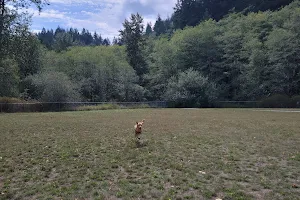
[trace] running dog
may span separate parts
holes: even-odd
[[[140,140],[140,136],[142,132],[142,127],[145,120],[144,119],[140,122],[136,122],[136,125],[134,126],[135,130],[135,137]]]

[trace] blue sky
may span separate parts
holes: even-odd
[[[44,7],[41,13],[34,9],[30,9],[29,12],[33,14],[32,21],[31,30],[35,32],[39,31],[44,27],[47,29],[55,29],[59,26],[65,28],[69,28],[71,27],[80,29],[85,28],[92,32],[96,31],[104,37],[112,38],[118,35],[118,30],[122,29],[122,22],[132,14],[138,12],[144,17],[144,23],[151,22],[153,25],[159,13],[163,19],[169,16],[173,13],[173,8],[178,0],[49,0],[51,5]]]

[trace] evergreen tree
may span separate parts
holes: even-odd
[[[73,40],[72,36],[68,33],[63,32],[56,34],[54,40],[53,49],[57,52],[59,52],[67,50],[68,47],[72,46]]]
[[[78,30],[78,29],[75,28],[74,30],[73,39],[75,43],[80,43],[80,34]]]
[[[122,46],[123,44],[120,38],[114,37],[113,40],[112,44],[115,45],[117,45]]]
[[[52,49],[51,48],[53,44],[54,35],[53,34],[53,30],[49,31],[50,30],[46,31],[46,30],[44,27],[40,33],[38,33],[38,38],[44,46],[45,45],[48,49]]]
[[[114,37],[113,40],[112,44],[115,45],[119,44],[118,43],[118,39]]]
[[[214,20],[219,20],[228,14],[233,11],[238,12],[245,12],[243,13],[262,11],[271,10],[275,10],[292,2],[294,0],[275,0],[269,1],[271,0],[266,1],[258,0],[228,0],[226,1],[222,0],[178,0],[173,12],[172,20],[176,29],[182,29],[186,26],[195,26],[200,23],[200,22],[209,18],[216,19]]]
[[[55,31],[54,34],[54,38],[57,34],[61,33],[65,33],[67,31],[65,29],[61,28],[58,26]]]
[[[175,10],[173,15],[172,18],[175,28],[183,29],[186,26],[195,26],[201,21],[202,17],[202,13],[204,13],[205,9],[204,11],[202,4],[206,1],[184,0],[178,0],[178,1],[174,9]]]
[[[103,40],[102,45],[107,46],[109,46],[111,44],[109,38],[107,38]]]
[[[164,19],[164,24],[166,31],[167,34],[171,35],[173,32],[173,25],[172,20],[168,17],[165,21]]]
[[[97,46],[102,45],[102,40],[101,36],[96,33],[98,32],[94,32],[93,39],[93,44]]]
[[[87,30],[83,37],[84,37],[85,46],[86,45],[91,45],[93,42],[93,37],[89,31]]]
[[[147,23],[146,30],[145,34],[148,36],[152,34],[153,30],[152,29],[151,23]]]
[[[96,41],[95,39],[96,45],[102,45],[103,44],[103,40],[101,35],[98,35]]]
[[[140,84],[142,81],[142,75],[143,75],[148,72],[147,71],[147,65],[144,57],[142,51],[144,47],[143,31],[144,29],[142,16],[137,13],[138,14],[132,14],[129,21],[128,22],[127,18],[123,24],[124,30],[120,30],[120,34],[121,40],[126,45],[126,49],[128,61],[135,71],[140,78]]]
[[[154,26],[154,29],[153,29],[156,34],[156,36],[158,36],[162,34],[165,34],[166,33],[166,29],[164,21],[161,19],[160,15],[158,15],[158,17]]]

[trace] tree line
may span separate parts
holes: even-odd
[[[152,98],[173,101],[181,105],[209,106],[213,102],[217,100],[226,101],[236,101],[259,100],[277,94],[285,95],[291,97],[300,94],[299,35],[299,0],[294,2],[278,11],[253,12],[243,13],[232,13],[218,21],[211,18],[201,21],[199,25],[187,27],[175,31],[170,38],[169,33],[156,37],[138,38],[136,32],[130,32],[120,35],[131,35],[136,41],[129,40],[125,42],[129,60],[136,57],[131,48],[136,48],[136,52],[144,52],[142,57],[147,64],[142,66],[148,70],[140,69],[141,60],[132,65],[137,72],[140,70],[145,73],[139,73],[147,90]],[[124,31],[131,29],[126,26],[136,27],[135,19],[139,14],[131,16],[131,22],[124,21]]]
[[[6,9],[1,19],[1,26],[5,34],[1,35],[0,90],[0,96],[17,97],[27,100],[52,101],[127,101],[168,100],[178,106],[214,106],[215,101],[232,101],[258,100],[278,94],[290,97],[300,95],[300,72],[299,59],[300,51],[299,0],[293,2],[281,0],[271,1],[245,1],[244,5],[236,1],[213,1],[179,0],[175,7],[173,16],[164,20],[159,16],[153,27],[149,24],[144,27],[143,17],[137,13],[124,21],[123,28],[120,32],[118,39],[114,38],[113,45],[104,45],[102,37],[96,33],[92,34],[84,28],[80,33],[75,29],[66,29],[58,28],[54,31],[44,29],[36,35],[29,33],[28,23],[18,21],[21,16],[16,12]],[[22,2],[32,3],[38,6],[42,6],[39,2],[22,0]],[[216,10],[219,5],[227,8],[222,9],[218,16]],[[16,16],[8,21],[3,20],[7,15]],[[195,21],[190,23],[193,17],[197,16]],[[67,46],[62,44],[67,41]]]
[[[162,34],[172,34],[175,30],[182,29],[186,27],[193,27],[199,25],[199,23],[208,19],[212,19],[218,21],[224,17],[231,13],[238,13],[247,14],[251,12],[265,11],[269,10],[274,11],[278,9],[291,3],[294,0],[271,0],[267,1],[255,0],[178,0],[174,8],[174,11],[171,17],[167,17],[164,21],[159,14],[153,28],[150,23],[147,24],[146,35],[154,34],[154,35],[158,36]]]
[[[67,50],[68,47],[75,46],[98,46],[102,45],[107,46],[111,45],[109,38],[102,38],[102,36],[96,32],[93,33],[93,34],[84,28],[83,28],[81,32],[77,31],[79,30],[75,28],[66,29],[59,27],[57,27],[55,31],[53,29],[47,30],[44,27],[41,32],[37,33],[37,36],[41,43],[42,44],[48,48],[46,49],[53,50],[59,52]],[[113,44],[118,44],[118,39],[114,37]]]

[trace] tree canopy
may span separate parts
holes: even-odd
[[[213,106],[215,101],[240,101],[259,100],[271,96],[282,95],[295,100],[300,93],[300,47],[299,0],[292,2],[283,0],[269,1],[233,1],[179,0],[175,8],[173,16],[164,20],[159,15],[153,27],[149,22],[144,30],[144,18],[139,14],[132,14],[130,18],[125,20],[120,34],[111,41],[107,38],[103,38],[99,33],[83,29],[79,31],[75,28],[66,29],[59,27],[55,30],[43,28],[41,32],[35,35],[29,31],[30,18],[24,14],[17,13],[12,10],[2,9],[1,21],[0,72],[0,96],[18,97],[43,101],[70,101],[74,100],[91,101],[131,101],[162,100],[171,101],[180,106]],[[43,6],[42,1],[13,1],[25,3],[19,5],[34,4],[39,8]]]

